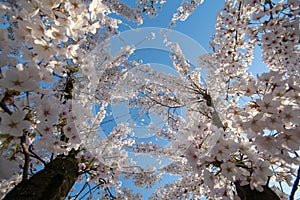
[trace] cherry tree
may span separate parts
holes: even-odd
[[[199,66],[206,66],[208,70],[204,72],[189,63],[177,42],[168,40],[168,32],[164,43],[171,51],[170,57],[179,76],[168,75],[151,69],[150,64],[133,61],[130,57],[134,52],[136,46],[126,46],[113,56],[107,49],[110,37],[118,34],[118,27],[122,18],[142,24],[145,14],[155,18],[157,10],[162,8],[166,1],[137,1],[134,8],[119,1],[85,1],[77,0],[25,1],[1,1],[1,80],[0,124],[1,176],[0,189],[3,199],[52,199],[65,198],[75,182],[86,178],[86,185],[90,186],[90,200],[94,194],[89,182],[101,191],[100,196],[105,199],[141,199],[142,195],[122,185],[122,177],[133,180],[135,187],[150,188],[165,174],[179,175],[178,181],[159,187],[149,199],[197,199],[204,197],[215,199],[294,199],[300,178],[299,159],[300,130],[299,125],[299,26],[300,4],[297,0],[271,1],[227,0],[217,17],[216,31],[211,40],[212,53],[199,57]],[[116,125],[107,137],[99,139],[99,131],[108,112],[108,108],[112,101],[125,100],[132,100],[131,106],[152,112],[166,120],[163,129],[153,124],[148,127],[157,137],[168,141],[171,145],[163,146],[151,143],[135,142],[131,128],[126,122]],[[140,154],[168,157],[172,163],[159,169],[135,166],[129,155],[128,151]],[[203,1],[182,1],[170,24],[170,31],[178,20],[184,21]],[[255,77],[251,71],[254,49],[257,45],[261,48],[263,61],[269,71]],[[291,192],[286,195],[282,186],[283,182],[291,187]],[[185,107],[185,118],[174,111]],[[96,103],[100,108],[96,113],[93,107]],[[114,19],[112,12],[120,16]]]

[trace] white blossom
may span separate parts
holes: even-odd
[[[26,114],[24,111],[15,111],[10,115],[6,113],[0,113],[1,121],[0,125],[1,129],[1,134],[7,134],[18,137],[22,136],[24,133],[23,131],[28,129],[30,126],[30,122],[24,119]]]

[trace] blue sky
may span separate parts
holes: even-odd
[[[206,0],[203,4],[199,6],[196,10],[187,20],[182,22],[178,21],[176,25],[173,29],[178,31],[189,36],[197,41],[207,50],[209,49],[209,36],[214,33],[214,27],[216,19],[217,12],[222,8],[224,3],[223,1],[215,0],[210,1]],[[162,11],[158,10],[158,17],[150,19],[149,17],[145,17],[144,22],[140,27],[157,27],[166,28],[168,27],[173,15],[176,11],[177,7],[180,5],[181,0],[175,1],[167,1],[162,10]],[[128,26],[120,26],[120,30],[128,30]],[[135,27],[134,23],[127,23],[131,26]]]

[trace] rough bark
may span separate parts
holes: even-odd
[[[58,157],[46,165],[45,168],[34,175],[30,179],[21,182],[13,189],[7,194],[3,200],[64,200],[78,177],[78,163],[73,153],[73,155],[64,156]]]
[[[238,182],[235,182],[236,189],[239,197],[240,197],[241,200],[280,200],[276,193],[267,186],[263,186],[264,191],[260,192],[256,190],[251,190],[250,185],[241,186]]]

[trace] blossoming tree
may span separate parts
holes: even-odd
[[[213,199],[294,199],[300,178],[299,160],[300,129],[299,106],[300,97],[299,78],[299,27],[300,3],[296,0],[279,1],[239,0],[227,0],[217,17],[216,31],[211,40],[212,53],[200,57],[199,65],[208,67],[204,79],[200,79],[202,71],[190,65],[177,43],[165,40],[166,46],[170,48],[173,65],[179,76],[169,75],[155,71],[146,64],[135,62],[128,58],[134,51],[134,46],[126,46],[113,56],[107,50],[108,38],[118,33],[119,18],[114,18],[109,14],[114,13],[141,25],[145,14],[155,17],[157,8],[163,5],[166,1],[137,1],[135,9],[119,1],[91,1],[71,0],[17,1],[2,1],[0,5],[2,27],[0,35],[1,49],[1,72],[0,77],[1,95],[0,130],[1,170],[0,195],[6,199],[64,199],[75,182],[86,174],[87,180],[103,190],[100,196],[106,199],[141,199],[142,195],[120,185],[121,176],[132,178],[135,186],[150,188],[159,180],[162,174],[173,174],[181,177],[173,183],[159,187],[150,199],[198,199],[204,196]],[[132,130],[124,123],[117,125],[106,138],[99,138],[98,131],[107,114],[107,108],[115,96],[119,99],[131,99],[135,106],[155,113],[166,121],[164,128],[153,125],[148,128],[159,138],[166,140],[173,145],[163,146],[151,143],[139,143],[131,136]],[[143,154],[168,157],[172,163],[159,169],[136,167],[130,159],[128,151]],[[269,71],[255,77],[250,70],[255,46],[261,46],[263,60]],[[184,21],[202,1],[183,1],[171,22],[171,29],[178,19]],[[288,195],[281,186],[284,182],[292,188]],[[178,115],[175,111],[180,108],[185,108],[185,117]],[[92,109],[95,104],[100,106],[99,112]]]

